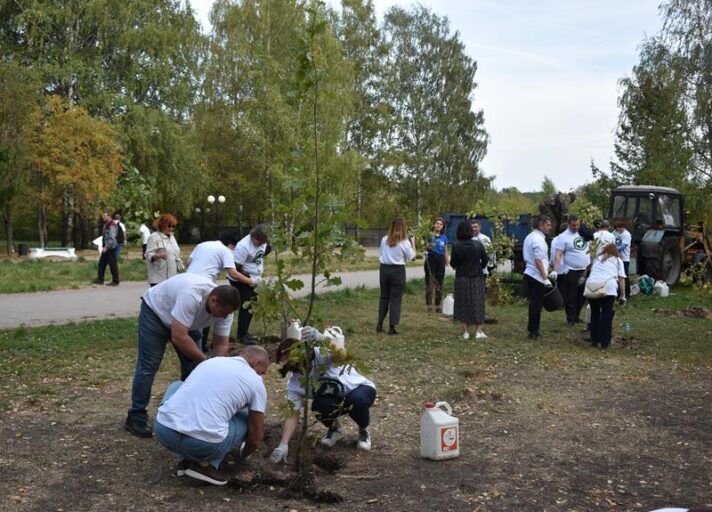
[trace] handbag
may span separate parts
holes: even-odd
[[[585,298],[590,299],[598,299],[603,298],[607,296],[607,282],[599,282],[591,281],[590,278],[586,280],[585,287],[583,294]]]

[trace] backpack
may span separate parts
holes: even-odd
[[[124,231],[121,226],[120,223],[117,223],[117,234],[116,239],[118,244],[124,244],[125,242],[125,235]]]

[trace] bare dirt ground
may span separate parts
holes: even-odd
[[[290,467],[275,467],[266,459],[278,441],[285,384],[273,370],[265,376],[269,398],[265,447],[248,461],[229,460],[226,467],[235,477],[226,487],[215,487],[175,476],[173,456],[152,439],[135,438],[121,429],[128,402],[135,355],[134,323],[123,320],[0,333],[0,342],[5,343],[4,362],[14,370],[0,372],[0,509],[10,511],[195,511],[199,510],[300,511],[648,511],[665,506],[687,506],[712,501],[712,361],[709,357],[710,320],[655,316],[645,301],[619,314],[614,327],[619,334],[622,320],[634,321],[635,337],[618,337],[608,352],[589,348],[579,330],[566,328],[560,315],[546,315],[543,327],[548,337],[543,345],[529,342],[521,335],[522,305],[487,309],[499,321],[487,325],[488,340],[461,340],[453,323],[423,312],[420,295],[406,295],[400,336],[376,335],[373,331],[373,300],[376,292],[345,292],[330,299],[325,314],[345,328],[348,345],[365,360],[378,387],[378,399],[372,410],[373,451],[366,453],[355,450],[356,429],[350,420],[344,421],[348,437],[332,450],[314,449],[316,489],[339,494],[342,504],[284,496],[284,484],[292,474]],[[461,424],[461,457],[450,461],[432,462],[419,457],[419,419],[423,401],[448,400]],[[122,329],[116,339],[99,346],[67,344],[67,352],[42,352],[73,331],[103,339]],[[154,388],[150,414],[169,382],[177,376],[175,357],[168,351]],[[31,359],[22,347],[31,342],[37,345]],[[637,317],[649,311],[646,324]]]
[[[229,470],[252,485],[239,484],[218,488],[174,476],[172,457],[155,440],[137,439],[120,430],[122,416],[119,412],[127,397],[126,385],[87,386],[83,383],[59,379],[48,386],[61,386],[63,392],[31,402],[23,401],[2,416],[0,430],[3,443],[0,467],[3,510],[232,510],[247,507],[251,510],[450,510],[454,511],[537,510],[648,510],[667,504],[701,502],[712,492],[712,383],[701,375],[659,368],[654,372],[641,369],[640,375],[618,380],[617,360],[604,360],[594,367],[551,372],[480,370],[468,375],[473,382],[496,382],[496,393],[464,387],[454,402],[462,424],[462,457],[446,462],[423,461],[418,454],[418,409],[413,406],[415,397],[430,398],[428,378],[409,374],[379,377],[380,398],[373,410],[374,450],[368,454],[354,450],[355,429],[349,424],[347,441],[329,452],[341,467],[332,474],[317,468],[318,488],[338,492],[346,502],[339,506],[279,498],[282,486],[270,484],[269,477],[287,478],[288,472],[273,469],[266,459],[268,448],[248,461],[229,464]],[[279,434],[279,419],[274,412],[270,415],[266,446],[275,447]],[[281,383],[272,381],[269,388],[279,395]],[[258,483],[261,475],[268,483]]]

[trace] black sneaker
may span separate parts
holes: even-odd
[[[218,486],[224,485],[228,482],[229,477],[217,469],[210,465],[204,466],[195,462],[189,461],[183,475]]]
[[[321,444],[328,447],[333,447],[336,443],[336,442],[344,437],[344,434],[341,428],[339,423],[335,421],[324,437],[320,441]]]
[[[371,451],[371,437],[369,431],[364,429],[359,429],[359,435],[357,443],[357,448],[361,450],[367,451]]]
[[[125,430],[138,437],[148,438],[152,437],[152,431],[147,424],[147,420],[135,417],[128,415],[123,426]]]
[[[104,285],[104,281],[97,278],[90,282],[93,284],[100,285]]]
[[[176,470],[176,476],[181,477],[185,476],[185,473],[188,468],[188,463],[190,462],[186,459],[182,459],[177,463]]]

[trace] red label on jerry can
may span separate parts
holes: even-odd
[[[440,427],[441,452],[447,452],[459,450],[458,427],[456,426],[450,426],[448,427]]]

